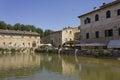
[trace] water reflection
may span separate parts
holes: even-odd
[[[120,61],[114,60],[108,60],[91,58],[79,57],[57,55],[39,54],[21,54],[17,55],[17,54],[15,55],[4,55],[0,56],[0,80],[120,80],[120,75],[119,77],[120,71]]]
[[[1,70],[11,69],[15,69],[25,67],[35,66],[36,65],[40,65],[40,57],[35,55],[28,55],[25,54],[21,55],[17,55],[11,56],[13,55],[8,55],[0,57],[0,70],[3,69]]]
[[[76,67],[76,66],[63,60],[62,61],[62,73],[65,74],[78,74],[79,72],[79,71]]]
[[[4,79],[8,80],[10,80],[5,78],[12,77],[16,77],[25,76],[33,74],[38,70],[41,68],[39,68],[40,64],[40,56],[35,55],[31,55],[24,54],[20,55],[6,55],[0,56],[0,80]]]

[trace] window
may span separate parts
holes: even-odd
[[[70,31],[70,34],[72,34],[72,31]]]
[[[117,10],[117,15],[120,15],[120,9]]]
[[[99,31],[96,31],[95,33],[95,37],[98,38],[99,38]]]
[[[28,44],[29,48],[30,46],[30,41]]]
[[[23,47],[25,44],[26,43],[23,43]]]
[[[108,10],[106,13],[106,18],[110,18],[111,16],[111,12]]]
[[[91,23],[91,19],[89,18],[87,18],[87,22],[90,23]]]
[[[113,36],[113,30],[111,29],[107,30],[105,30],[105,37],[109,37]]]
[[[85,24],[91,23],[91,19],[87,17],[84,21],[84,25]]]
[[[99,21],[99,15],[97,13],[95,16],[95,21]]]
[[[86,39],[89,39],[89,33],[86,33]]]

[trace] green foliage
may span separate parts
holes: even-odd
[[[1,48],[0,49],[1,54],[4,54],[4,50],[5,49]]]
[[[6,23],[4,21],[0,21],[0,29],[6,29]]]
[[[93,55],[93,56],[97,57],[101,56],[99,54],[99,51],[98,50],[94,50],[92,51]]]
[[[113,54],[108,50],[104,50],[103,52],[104,56],[111,56]]]
[[[13,30],[13,26],[11,24],[7,24],[6,26],[8,30]]]
[[[30,31],[39,33],[41,38],[48,35],[52,32],[54,31],[52,30],[50,30],[48,29],[44,31],[40,28],[37,28],[33,25],[26,25],[18,23],[14,24],[16,25],[7,24],[3,21],[0,21],[0,29],[4,29],[13,30],[26,31]]]
[[[27,27],[23,24],[21,24],[21,31],[27,31]]]
[[[53,32],[52,30],[47,29],[46,31],[45,29],[44,36],[46,36]]]
[[[29,31],[36,32],[36,29],[34,25],[27,25],[27,26],[29,30]]]
[[[51,53],[53,49],[53,47],[52,46],[44,45],[39,48],[34,51],[37,52],[46,52]]]
[[[80,26],[78,26],[79,31],[80,30]]]
[[[35,49],[31,48],[30,47],[30,51],[33,51]]]
[[[17,51],[15,49],[11,49],[11,53],[13,54]]]
[[[36,32],[40,34],[40,37],[43,37],[44,35],[44,33],[42,29],[40,28],[36,28]]]
[[[42,46],[41,45],[40,49],[47,50],[53,49],[51,48],[53,47],[46,45]]]
[[[20,23],[17,23],[13,26],[14,30],[21,30],[21,26]]]
[[[107,56],[105,57],[109,56],[112,56],[112,53],[108,50],[104,50],[102,51],[98,50],[94,50],[92,51],[93,55],[93,56],[98,57],[103,56]]]

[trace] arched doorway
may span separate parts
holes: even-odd
[[[32,43],[32,47],[36,47],[36,42],[34,40]]]

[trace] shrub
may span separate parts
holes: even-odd
[[[104,50],[103,52],[104,56],[111,56],[113,54],[108,50]]]
[[[30,51],[33,51],[35,49],[31,48],[30,47]]]
[[[47,52],[51,53],[53,49],[53,47],[52,46],[44,45],[35,50],[37,52]]]
[[[97,50],[93,50],[95,51],[91,51],[93,52],[93,56],[98,57],[99,57],[99,51]]]

